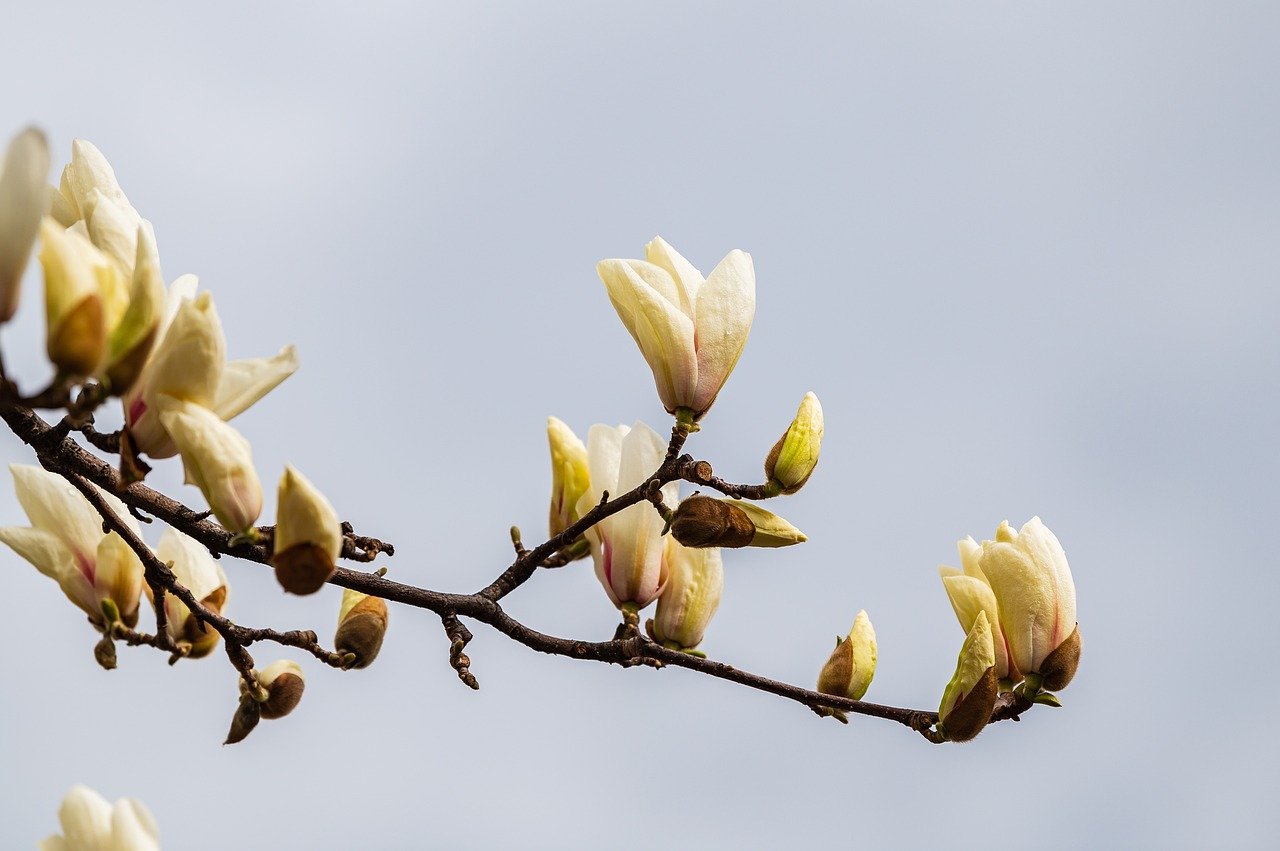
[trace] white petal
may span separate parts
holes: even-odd
[[[94,851],[107,848],[106,842],[111,832],[111,806],[101,795],[85,786],[77,784],[71,788],[63,800],[59,812],[59,819],[62,826],[66,844],[77,851]]]
[[[56,536],[38,529],[23,527],[0,527],[0,542],[9,546],[20,556],[37,568],[42,574],[60,582],[70,572],[75,572],[74,557]]]
[[[16,494],[33,527],[57,536],[75,557],[92,564],[99,540],[103,537],[102,519],[75,487],[62,477],[34,466],[11,464],[10,469],[13,476]]]
[[[251,406],[295,372],[299,366],[295,346],[287,345],[276,356],[269,358],[246,359],[228,362],[225,367],[211,408],[225,421],[229,421]]]
[[[108,161],[94,145],[86,140],[78,139],[72,143],[72,162],[64,174],[68,178],[70,191],[79,206],[82,216],[86,217],[91,208],[90,193],[95,188],[106,197],[119,204],[126,206],[131,206],[122,190]]]
[[[112,812],[112,851],[159,851],[158,827],[152,815],[143,804],[135,799],[125,798],[117,802]]]
[[[660,467],[665,455],[667,442],[655,431],[643,422],[637,421],[622,440],[620,461],[618,470],[617,495],[628,492],[647,480]]]
[[[17,308],[20,284],[37,233],[49,201],[45,181],[51,164],[47,142],[42,132],[35,128],[27,128],[10,142],[0,169],[0,323],[10,319]]]
[[[679,305],[684,313],[692,317],[699,290],[705,280],[701,273],[685,258],[668,243],[660,237],[656,237],[645,246],[647,261],[664,269],[682,290]]]
[[[604,260],[597,267],[615,309],[640,349],[654,375],[659,395],[668,411],[690,404],[697,386],[697,358],[694,346],[694,328],[692,320],[668,297],[675,293],[675,286],[669,275],[658,267],[636,261]],[[641,270],[655,280],[669,284],[667,295],[661,292],[642,275]]]
[[[697,376],[695,411],[705,411],[711,404],[740,357],[753,321],[755,309],[755,278],[751,256],[739,250],[733,250],[711,273],[700,291],[695,309]]]

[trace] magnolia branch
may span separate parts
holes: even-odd
[[[534,575],[539,568],[560,567],[573,559],[582,535],[594,524],[646,499],[662,511],[660,486],[675,481],[688,481],[733,497],[763,498],[771,495],[763,485],[734,485],[715,477],[710,463],[680,454],[689,432],[679,424],[674,430],[663,463],[647,481],[620,496],[605,494],[599,503],[563,532],[528,550],[513,529],[516,558],[492,583],[472,594],[447,593],[400,583],[378,574],[338,568],[329,583],[439,615],[450,645],[450,663],[465,684],[478,689],[465,649],[472,636],[459,617],[483,623],[515,641],[542,653],[620,665],[683,668],[794,701],[815,710],[835,710],[897,721],[936,742],[937,713],[837,697],[753,674],[728,664],[665,647],[632,630],[621,629],[613,640],[591,642],[542,634],[508,615],[499,602]],[[260,527],[258,542],[240,541],[208,517],[140,483],[124,484],[115,468],[84,449],[69,434],[79,429],[91,444],[108,452],[119,440],[92,430],[92,424],[74,426],[66,419],[52,427],[32,410],[9,399],[0,402],[0,416],[17,436],[33,448],[42,466],[72,482],[102,516],[106,527],[118,533],[141,558],[155,598],[158,618],[163,618],[163,594],[174,594],[202,623],[220,633],[233,664],[247,679],[254,665],[246,647],[264,640],[304,650],[331,666],[345,668],[343,656],[320,646],[314,632],[246,628],[204,607],[89,483],[118,496],[133,513],[156,517],[204,545],[215,556],[224,554],[262,564],[270,564],[272,527]],[[349,524],[344,524],[343,558],[367,564],[380,553],[394,554],[392,545],[355,534]],[[1015,720],[1033,704],[1020,696],[1007,693],[998,699],[991,721]],[[126,643],[161,646],[165,629],[160,619],[157,637],[119,628],[116,635]]]

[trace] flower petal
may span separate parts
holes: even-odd
[[[254,404],[296,371],[299,365],[295,347],[288,344],[274,357],[236,360],[226,363],[211,408],[225,421],[229,421]]]
[[[695,402],[692,406],[696,412],[704,412],[709,408],[737,362],[745,345],[755,314],[755,274],[750,254],[735,249],[727,255],[710,274],[700,291],[695,309],[697,378]]]
[[[50,157],[46,138],[40,130],[30,127],[21,132],[10,142],[0,169],[0,323],[8,321],[17,309],[20,284],[41,222],[49,203],[45,180],[50,166]]]

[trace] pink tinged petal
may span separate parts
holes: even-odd
[[[96,567],[93,584],[97,600],[111,599],[125,618],[130,618],[137,612],[144,583],[144,568],[138,556],[119,535],[114,532],[103,537],[99,544],[96,555]]]
[[[1047,576],[1051,577],[1056,608],[1056,616],[1050,638],[1050,652],[1069,637],[1076,625],[1077,619],[1075,587],[1065,553],[1059,541],[1037,516],[1024,524],[1019,533],[1018,542]]]
[[[693,407],[696,412],[704,412],[709,408],[737,362],[745,345],[753,321],[755,309],[755,278],[751,256],[739,250],[734,250],[713,270],[699,294],[696,309],[696,340],[697,384]]]
[[[34,527],[58,537],[69,550],[85,559],[91,559],[103,534],[101,518],[79,491],[64,478],[35,466],[12,464],[10,468],[18,500]]]
[[[291,345],[284,347],[275,357],[238,360],[226,363],[212,406],[213,410],[224,420],[229,421],[254,404],[295,372],[299,364],[295,347]]]
[[[91,577],[86,579],[86,573],[80,559],[53,534],[32,528],[6,527],[0,529],[0,541],[13,549],[16,553],[34,566],[44,575],[54,580],[69,600],[88,615],[97,618],[100,614]],[[88,574],[92,573],[91,565]]]

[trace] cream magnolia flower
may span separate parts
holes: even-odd
[[[1058,540],[1038,517],[1033,517],[1016,533],[1005,520],[999,527],[994,541],[983,541],[979,565],[994,594],[999,610],[1000,623],[1008,644],[1011,663],[1026,675],[1033,673],[1044,676],[1046,687],[1052,690],[1065,687],[1074,673],[1079,654],[1075,588],[1065,554]],[[1054,653],[1064,647],[1063,654]]]
[[[1011,664],[1012,659],[1007,640],[1002,630],[996,598],[979,564],[983,548],[970,536],[957,543],[962,569],[939,565],[939,573],[955,613],[963,630],[967,633],[973,629],[979,614],[984,613],[991,630],[994,644],[995,666],[998,679],[1015,683],[1023,678],[1016,666]]]
[[[82,785],[75,785],[67,792],[58,811],[63,834],[48,837],[40,842],[38,851],[160,851],[158,825],[149,811],[140,801],[128,798],[118,800],[113,806],[97,792]]]
[[[655,640],[680,650],[691,650],[701,643],[706,629],[718,609],[723,589],[723,565],[720,548],[705,548],[695,549],[684,547],[673,538],[668,538],[666,546],[666,560],[668,567],[669,579],[659,598],[651,632]]]
[[[16,311],[19,302],[21,281],[42,219],[48,206],[45,190],[45,181],[50,165],[50,156],[45,135],[35,127],[28,127],[12,139],[0,164],[0,324],[9,321]]]
[[[631,605],[642,609],[659,596],[668,577],[662,533],[664,522],[651,505],[646,501],[629,507],[598,523],[586,533],[591,545],[597,575],[615,606]],[[653,429],[638,421],[634,427],[595,425],[589,431],[587,445],[590,485],[578,502],[579,515],[584,514],[601,501],[602,492],[620,496],[640,485],[660,466],[665,456],[666,443]],[[662,495],[669,506],[678,500],[678,483],[672,482],[662,487]]]
[[[296,371],[298,363],[294,346],[287,346],[273,357],[227,361],[224,332],[209,292],[196,295],[198,280],[191,274],[177,279],[169,289],[165,313],[156,333],[157,342],[132,389],[123,398],[125,422],[136,449],[156,459],[174,456],[178,450],[159,418],[160,397],[167,396],[205,406],[225,422],[235,418]]]
[[[40,226],[41,248],[39,258],[44,270],[48,357],[60,370],[71,375],[88,376],[96,373],[106,354],[109,332],[119,320],[127,307],[127,297],[118,270],[86,237],[74,230],[65,230],[47,216]]]
[[[997,697],[998,687],[993,636],[985,611],[979,611],[972,627],[966,637],[958,657],[956,671],[944,691],[939,710],[939,732],[948,739],[954,741],[966,741],[974,738],[989,721]]]
[[[156,555],[161,561],[169,563],[179,583],[186,587],[203,606],[218,614],[223,613],[229,597],[229,583],[223,568],[203,545],[186,535],[171,528],[165,530],[155,550]],[[193,617],[187,605],[172,594],[166,594],[164,598],[167,621],[166,629],[173,643],[191,658],[200,658],[208,655],[218,645],[219,633]]]
[[[877,661],[877,645],[874,629],[865,610],[860,610],[849,633],[843,640],[837,638],[837,644],[820,673],[816,689],[825,694],[859,700],[864,696],[874,677]]]
[[[0,528],[0,539],[44,574],[58,582],[64,594],[96,624],[104,624],[103,601],[111,600],[125,625],[136,625],[143,583],[143,567],[137,556],[116,533],[103,534],[102,519],[79,491],[63,478],[38,467],[10,464],[17,498],[33,526]],[[137,533],[138,527],[121,502],[105,492],[104,498],[123,522]]]
[[[261,484],[252,461],[250,444],[242,435],[207,408],[195,403],[165,396],[160,398],[160,420],[163,427],[175,442],[182,457],[186,483],[199,487],[217,518],[229,531],[247,534],[261,513],[263,498]]]
[[[588,488],[590,475],[586,447],[568,425],[553,416],[548,418],[547,431],[550,450],[553,482],[549,513],[549,534],[553,537],[563,531],[579,519],[578,501]]]
[[[278,579],[285,590],[299,594],[310,594],[322,587],[336,569],[336,562],[342,551],[343,539],[340,520],[334,508],[314,485],[291,465],[287,465],[278,487],[277,514],[272,562]]]
[[[646,260],[605,259],[596,266],[617,313],[636,342],[654,374],[659,396],[667,411],[674,414],[683,409],[695,421],[708,410],[736,364],[747,339],[755,313],[755,277],[751,256],[740,250],[731,251],[705,280],[699,271],[660,237],[646,244]]]

